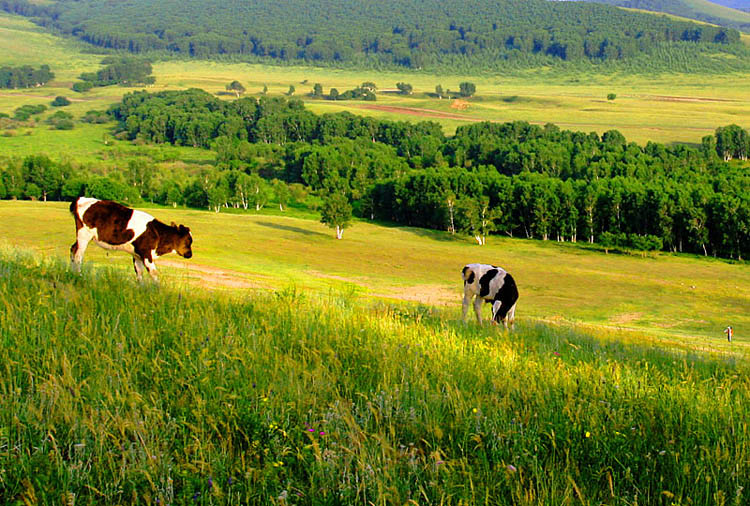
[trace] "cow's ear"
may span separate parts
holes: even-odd
[[[172,227],[177,228],[177,226],[176,222],[172,221],[171,224]]]

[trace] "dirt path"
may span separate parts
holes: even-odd
[[[54,100],[57,96],[45,95],[38,95],[26,93],[14,93],[0,92],[0,96],[5,97],[25,97],[30,98],[45,99]],[[67,98],[72,102],[84,102],[89,101],[92,99],[76,98]]]
[[[502,123],[513,120],[509,119],[496,119],[478,118],[460,114],[441,111],[432,109],[370,104],[358,104],[354,106],[363,109],[375,110],[428,118],[432,117],[434,118],[451,119],[470,122],[485,122]],[[605,128],[603,124],[568,122],[555,122],[556,126],[568,128],[586,128],[590,129]],[[713,101],[718,102],[731,102],[734,100],[716,99],[693,99],[685,98],[684,101],[707,102]],[[705,132],[706,128],[685,126],[679,129]],[[670,130],[660,127],[652,127],[645,126],[643,127],[653,131],[659,131]],[[527,121],[528,123],[542,126],[548,123],[544,121]],[[677,102],[681,97],[663,97],[664,100],[672,98]]]
[[[478,122],[487,120],[479,118],[475,118],[460,114],[446,112],[437,110],[411,107],[407,107],[367,104],[358,104],[357,107],[363,109],[376,110],[395,113],[426,117],[435,117],[439,118]]]
[[[264,284],[255,280],[251,279],[247,273],[218,268],[194,263],[182,262],[165,259],[160,259],[158,264],[174,268],[179,271],[178,276],[186,276],[192,282],[196,282],[206,288],[228,288],[259,289],[270,289],[271,283]]]
[[[166,259],[159,259],[159,265],[167,266],[178,271],[173,274],[177,277],[186,277],[191,284],[198,284],[201,288],[214,289],[233,289],[272,290],[279,287],[272,278],[258,280],[256,275],[189,262],[183,262]],[[396,293],[367,292],[369,297],[396,299],[430,305],[445,305],[457,301],[457,295],[453,291],[432,285],[416,285],[397,290],[393,289]],[[368,287],[351,279],[312,270],[305,272],[313,278],[328,279],[352,283],[368,291]]]
[[[660,101],[685,102],[706,103],[726,103],[739,102],[739,100],[733,99],[712,98],[702,97],[666,96],[668,95],[626,95],[635,98],[648,99]]]

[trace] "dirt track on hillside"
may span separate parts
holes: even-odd
[[[356,108],[374,110],[427,118],[433,118],[450,119],[471,122],[486,122],[503,123],[510,120],[479,118],[469,116],[456,113],[451,113],[437,110],[420,108],[370,104],[356,104]],[[601,124],[577,122],[555,122],[555,125],[566,128],[580,128],[596,129],[603,128]],[[733,100],[715,99],[684,98],[684,101],[703,102],[733,102]],[[686,126],[679,129],[704,132],[704,128]],[[672,101],[678,101],[683,100],[683,97],[661,97],[662,100],[674,99]],[[654,131],[661,131],[665,128],[644,126],[643,128]],[[549,122],[539,121],[528,121],[528,123],[542,126]]]
[[[271,283],[266,284],[250,279],[248,274],[237,271],[228,270],[194,263],[182,262],[165,259],[160,259],[158,264],[174,268],[179,271],[177,276],[186,276],[192,282],[197,282],[202,286],[208,288],[233,288],[256,289],[265,289],[270,288]]]
[[[369,104],[358,104],[357,107],[363,109],[376,110],[423,117],[432,117],[448,119],[453,119],[465,121],[471,121],[478,122],[487,120],[479,118],[475,118],[460,114],[446,112],[437,110],[420,108],[392,106]]]
[[[211,289],[243,289],[257,291],[268,291],[279,288],[277,283],[271,278],[264,280],[255,279],[256,275],[189,262],[184,262],[165,259],[160,259],[159,264],[173,269],[172,275],[179,278],[186,278],[191,285],[198,285],[202,288]],[[400,289],[397,294],[389,293],[367,293],[371,297],[397,299],[431,305],[444,305],[457,301],[457,295],[449,290],[431,285],[416,285]],[[315,271],[306,271],[313,278],[330,279],[345,281],[368,289],[351,279]]]

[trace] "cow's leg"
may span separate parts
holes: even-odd
[[[476,296],[473,306],[474,306],[474,310],[477,320],[480,325],[482,324],[481,309],[484,302],[484,301],[481,296]]]
[[[72,269],[76,272],[80,272],[83,258],[88,245],[93,238],[93,234],[87,229],[82,227],[77,232],[77,240],[71,247],[70,251],[71,265]]]
[[[144,265],[154,281],[154,282],[158,282],[159,281],[155,264],[150,258],[145,257],[143,260]]]
[[[510,309],[508,312],[506,319],[506,328],[510,325],[511,330],[515,330],[515,314],[516,304],[514,304]]]
[[[143,261],[140,257],[134,255],[133,260],[133,264],[137,279],[139,282],[143,280],[142,279],[143,272],[145,268]]]
[[[467,315],[469,306],[471,302],[471,297],[473,296],[467,292],[465,292],[462,305],[462,318],[464,323],[466,323],[467,319]]]
[[[497,301],[493,303],[493,320],[498,323],[502,322],[505,329],[507,330],[510,323],[512,329],[514,326],[514,321],[515,303],[509,307],[506,302]]]

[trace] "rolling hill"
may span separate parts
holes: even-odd
[[[723,6],[743,11],[747,11],[750,12],[750,3],[745,0],[710,0],[714,3]]]
[[[702,46],[727,46],[739,41],[739,34],[731,29],[701,26],[688,22],[618,9],[607,5],[529,0],[481,0],[470,4],[441,2],[437,0],[387,0],[376,5],[362,0],[292,0],[281,5],[270,0],[260,0],[250,3],[236,0],[203,2],[198,0],[134,0],[129,2],[63,1],[50,4],[33,4],[23,0],[6,0],[0,8],[32,18],[37,24],[78,38],[99,47],[140,53],[156,51],[201,58],[233,55],[244,58],[274,59],[286,62],[301,60],[318,64],[397,65],[417,69],[469,61],[473,67],[491,68],[511,64],[528,67],[556,61],[604,61],[621,60],[655,52],[675,43],[695,42]]]
[[[719,25],[734,28],[750,34],[750,12],[745,12],[732,7],[750,6],[747,2],[741,2],[737,0],[724,0],[713,2],[706,0],[583,0],[589,2],[593,2],[618,6],[666,13]]]

